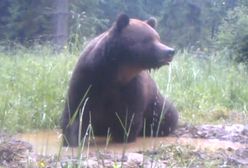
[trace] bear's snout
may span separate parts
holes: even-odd
[[[165,55],[171,57],[173,57],[175,54],[175,49],[171,48],[169,48],[165,50]]]
[[[173,59],[174,54],[175,56],[175,49],[167,46],[162,43],[157,43],[158,48],[159,52],[157,59],[158,62],[160,66],[165,65],[169,65],[169,64]]]
[[[163,52],[162,61],[164,65],[169,65],[169,64],[173,59],[174,53],[175,55],[175,50],[172,48],[166,46],[166,48]]]
[[[159,42],[155,42],[155,49],[156,47],[159,51],[161,56],[165,58],[166,56],[167,58],[170,57],[172,58],[175,54],[175,49],[167,46],[167,45],[164,44]]]

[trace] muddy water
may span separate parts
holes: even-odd
[[[148,138],[144,138],[140,137],[133,143],[124,144],[116,143],[110,143],[106,146],[106,138],[102,137],[97,137],[95,141],[88,145],[87,143],[84,151],[98,151],[96,150],[103,151],[109,151],[119,153],[123,152],[124,148],[128,152],[135,152],[145,150],[149,150],[158,147],[162,144],[170,144],[189,145],[193,146],[197,149],[208,149],[213,151],[221,148],[224,149],[232,148],[233,149],[237,149],[245,146],[243,144],[226,141],[222,141],[213,139],[202,139],[184,138],[170,137]],[[63,154],[75,154],[79,150],[75,149],[61,148],[61,138],[61,134],[59,130],[51,130],[47,131],[42,131],[29,133],[25,133],[17,135],[16,138],[22,140],[29,142],[33,146],[33,150],[38,154],[49,155],[58,154],[61,149]]]

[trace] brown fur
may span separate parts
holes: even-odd
[[[75,146],[79,145],[82,138],[85,134],[90,123],[91,123],[95,135],[106,135],[109,128],[114,141],[121,142],[125,140],[125,132],[121,122],[131,126],[130,133],[126,138],[127,142],[131,142],[135,140],[138,135],[141,134],[144,120],[146,121],[146,135],[161,136],[167,135],[173,131],[176,127],[178,119],[178,113],[173,105],[167,100],[162,97],[157,88],[155,83],[150,76],[147,70],[158,68],[170,62],[174,53],[174,50],[161,43],[159,35],[155,30],[156,21],[152,19],[145,21],[134,19],[130,19],[125,15],[120,15],[117,20],[111,28],[91,41],[79,59],[71,78],[66,102],[62,118],[61,126],[63,131],[64,139],[64,145]],[[87,95],[87,99],[82,100],[88,88],[90,89]],[[83,116],[82,121],[82,126],[80,129],[80,116]],[[79,130],[82,136],[79,137]],[[162,114],[161,120],[159,121]]]

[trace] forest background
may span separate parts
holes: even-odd
[[[28,46],[31,44],[49,42],[60,47],[71,45],[82,45],[85,40],[89,39],[106,30],[114,21],[119,13],[126,13],[131,17],[142,19],[147,19],[152,16],[157,18],[159,23],[158,27],[162,40],[178,48],[208,49],[231,48],[240,49],[239,45],[245,42],[247,47],[248,21],[248,0],[206,0],[202,1],[188,0],[124,0],[52,0],[44,0],[40,1],[34,0],[20,0],[16,1],[8,0],[0,1],[0,38],[1,46],[5,46],[13,42]]]
[[[248,119],[248,68],[248,0],[242,0],[124,0],[30,0],[0,0],[0,7],[0,128],[4,130],[16,132],[44,128],[57,128],[58,126],[71,73],[79,54],[90,39],[108,29],[120,13],[125,13],[132,17],[146,20],[152,16],[158,19],[158,28],[162,41],[178,50],[177,54],[170,67],[166,66],[160,70],[152,73],[153,77],[159,85],[160,90],[174,102],[180,112],[180,119],[193,124],[212,123],[247,123]]]

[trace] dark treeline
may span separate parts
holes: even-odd
[[[124,0],[52,0],[44,0],[40,1],[34,0],[2,0],[0,3],[0,42],[12,41],[27,45],[35,42],[43,42],[52,41],[60,45],[66,45],[67,42],[76,43],[96,35],[107,29],[119,13],[127,13],[130,17],[134,17],[142,19],[146,19],[152,16],[156,17],[159,22],[159,31],[162,39],[171,45],[175,45],[179,48],[191,47],[200,48],[209,48],[213,46],[213,40],[220,39],[220,44],[227,41],[227,37],[233,44],[234,38],[223,35],[223,30],[228,31],[231,24],[237,24],[232,28],[241,26],[236,21],[247,19],[248,0],[206,0],[202,1],[188,0]],[[246,34],[248,34],[247,27],[235,31],[245,30],[241,38],[247,39]],[[241,15],[236,15],[235,21],[229,13],[235,10]]]

